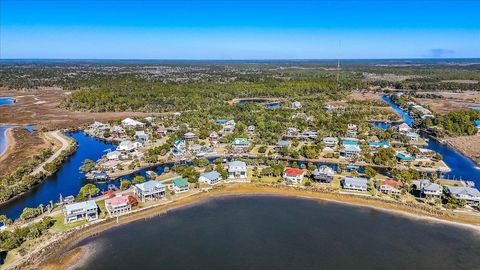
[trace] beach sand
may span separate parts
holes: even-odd
[[[434,223],[442,223],[461,227],[467,229],[474,230],[480,233],[480,216],[472,215],[465,213],[458,213],[435,210],[419,205],[408,205],[393,201],[373,199],[370,197],[349,195],[334,193],[327,193],[310,191],[292,188],[280,188],[276,187],[252,184],[235,184],[216,188],[208,192],[201,193],[172,202],[168,204],[152,208],[129,215],[120,217],[118,223],[113,219],[94,225],[85,228],[72,234],[59,244],[48,254],[43,254],[43,258],[27,267],[27,269],[66,269],[73,266],[70,263],[84,260],[87,256],[82,257],[82,253],[77,248],[70,250],[69,249],[82,240],[100,233],[113,227],[117,226],[141,219],[145,219],[164,214],[173,209],[202,202],[212,198],[233,196],[269,195],[299,197],[322,201],[327,201],[348,204],[354,206],[366,207],[424,221]]]

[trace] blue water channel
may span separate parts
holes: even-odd
[[[475,183],[476,187],[480,187],[480,168],[470,159],[466,157],[454,149],[449,146],[443,144],[434,139],[430,138],[428,144],[427,148],[439,153],[443,156],[443,161],[451,168],[451,172],[444,174],[443,177],[453,179],[459,179],[472,181]],[[382,98],[385,102],[389,103],[396,113],[402,116],[403,120],[410,126],[412,126],[413,120],[408,113],[404,111],[398,106],[387,96],[382,96]]]

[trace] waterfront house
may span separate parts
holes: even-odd
[[[299,169],[286,167],[284,170],[283,175],[283,179],[288,182],[290,182],[294,184],[299,184],[303,180],[304,174],[305,174],[303,170]]]
[[[113,171],[119,168],[117,167],[124,162],[120,161],[121,160],[109,160],[100,164],[101,169],[102,169],[106,171]]]
[[[480,192],[478,189],[470,187],[449,186],[448,187],[448,194],[453,197],[457,199],[464,200],[470,205],[473,206],[478,206],[480,202]]]
[[[172,181],[172,183],[173,189],[175,193],[179,193],[186,192],[189,190],[189,185],[187,181],[185,179],[181,178],[177,178]]]
[[[146,131],[136,131],[135,133],[135,137],[136,141],[141,143],[143,144],[147,142],[149,138],[149,136],[144,132]]]
[[[379,191],[386,194],[396,195],[400,195],[401,194],[401,190],[399,189],[402,185],[402,183],[398,181],[391,179],[385,179],[384,181],[383,179],[378,189]]]
[[[424,179],[419,181],[419,187],[421,194],[425,196],[429,196],[433,197],[440,198],[443,192],[443,190],[442,186],[432,182],[431,181],[427,179]]]
[[[122,126],[126,128],[130,128],[143,127],[145,124],[141,122],[134,120],[130,118],[127,118],[121,121]]]
[[[111,135],[114,136],[118,137],[123,135],[124,133],[125,135],[125,129],[123,127],[116,125],[115,125],[110,128]]]
[[[173,145],[172,150],[171,148],[171,153],[175,156],[181,156],[185,153],[186,149],[185,142],[181,140],[176,140]]]
[[[242,152],[247,150],[250,146],[250,141],[246,138],[235,138],[231,144],[232,147],[234,151],[238,152]]]
[[[326,147],[330,147],[333,148],[337,146],[339,141],[337,137],[324,137],[323,139],[323,143]]]
[[[294,101],[293,103],[292,101],[291,108],[294,109],[298,109],[302,108],[302,106],[300,102],[298,101]]]
[[[104,172],[93,172],[92,175],[92,180],[97,181],[107,181],[109,178],[108,174]]]
[[[412,131],[412,128],[408,125],[405,123],[403,123],[399,125],[398,124],[397,128],[396,128],[399,133],[401,133],[405,134]]]
[[[98,207],[94,200],[89,200],[82,202],[74,203],[65,205],[65,207],[63,211],[64,215],[64,223],[68,224],[69,223],[77,221],[84,220],[90,221],[98,219]]]
[[[218,183],[222,180],[221,174],[216,171],[209,171],[211,172],[206,172],[201,174],[199,178],[199,182],[205,183],[210,185],[214,185]]]
[[[142,143],[138,142],[134,142],[127,140],[121,142],[120,143],[117,147],[117,149],[118,151],[131,152],[137,149],[137,148],[142,146]]]
[[[196,137],[196,134],[192,132],[188,132],[184,134],[183,137],[184,141],[189,142],[191,142],[195,141]]]
[[[231,180],[236,180],[234,179],[241,180],[246,180],[247,178],[247,167],[245,162],[241,161],[233,161],[228,163],[228,178]]]
[[[419,147],[418,152],[415,153],[415,158],[418,159],[429,159],[435,155],[435,152],[429,149],[424,148],[420,148]]]
[[[119,160],[121,156],[122,155],[120,151],[115,150],[115,151],[108,152],[106,155],[106,158],[109,160]]]
[[[124,214],[131,212],[131,206],[129,202],[128,196],[124,195],[120,195],[105,200],[105,207],[110,217],[118,216]]]
[[[141,201],[145,202],[146,200],[153,199],[157,199],[162,197],[165,196],[166,190],[165,185],[159,182],[154,180],[151,180],[146,182],[137,184],[134,185],[134,193],[136,197],[141,199]]]
[[[405,135],[413,142],[414,142],[418,141],[419,137],[419,135],[415,132],[407,132]]]
[[[364,192],[368,190],[368,184],[367,186],[368,181],[366,178],[358,177],[345,177],[341,182],[343,189],[350,190],[359,191]]]
[[[412,156],[408,154],[400,152],[397,152],[395,156],[396,157],[398,161],[403,162],[409,162],[414,161],[415,158]]]
[[[256,127],[253,125],[251,125],[247,127],[247,132],[251,134],[253,134],[255,131]]]
[[[279,140],[276,145],[277,148],[289,148],[291,146],[292,142],[290,141],[283,140]]]
[[[314,180],[324,183],[329,183],[333,180],[334,176],[334,170],[328,166],[324,165],[322,165],[314,170],[312,175],[313,175]]]

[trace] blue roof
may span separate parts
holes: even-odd
[[[390,145],[391,144],[387,141],[378,141],[380,142],[374,141],[376,142],[369,142],[369,145],[372,146],[384,146],[389,147]]]
[[[411,156],[403,153],[398,153],[397,152],[396,157],[399,159],[407,161],[411,161],[415,159]]]
[[[226,119],[222,118],[220,120],[219,118],[216,122],[219,124],[224,124],[228,121]]]
[[[281,140],[277,142],[277,146],[290,146],[291,144],[291,142],[289,141]]]
[[[419,135],[417,133],[413,132],[410,132],[406,133],[406,136],[411,137],[418,137]]]
[[[165,186],[163,184],[159,182],[154,180],[151,180],[146,182],[137,184],[135,186],[142,190],[142,191],[146,191],[151,190],[157,188],[161,188]]]
[[[203,173],[201,176],[206,178],[210,180],[214,180],[218,179],[221,175],[216,171],[211,171],[209,172]]]
[[[280,108],[281,104],[280,102],[274,102],[266,104],[265,103],[265,108],[269,109],[276,108]]]
[[[480,126],[480,120],[475,120],[474,122],[476,126]]]
[[[358,145],[358,142],[356,141],[349,140],[346,140],[342,141],[342,144],[345,145]]]

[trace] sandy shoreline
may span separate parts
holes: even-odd
[[[7,146],[5,150],[6,151],[0,152],[0,162],[2,161],[12,154],[16,143],[13,132],[13,127],[9,128],[8,127],[5,131],[6,144]]]
[[[447,142],[445,143],[460,153],[474,162],[478,166],[480,166],[480,134],[470,136],[464,136],[448,138],[443,141]]]
[[[430,211],[426,208],[410,205],[402,204],[398,202],[375,199],[368,197],[364,197],[334,193],[315,192],[311,191],[289,188],[280,188],[269,186],[263,186],[251,184],[234,184],[236,185],[227,186],[207,192],[201,193],[172,202],[168,204],[144,210],[127,216],[123,216],[119,218],[119,222],[117,225],[115,219],[111,219],[107,221],[87,227],[70,235],[63,241],[48,252],[43,253],[41,259],[32,265],[28,265],[30,269],[46,269],[64,269],[74,267],[77,262],[84,262],[88,255],[88,249],[85,247],[77,247],[70,249],[81,241],[116,226],[120,226],[137,220],[150,218],[167,213],[167,212],[181,207],[190,206],[215,198],[234,196],[250,196],[261,195],[295,197],[345,204],[351,206],[366,207],[380,211],[397,215],[407,218],[422,220],[433,223],[445,224],[475,231],[480,233],[480,216],[449,212],[448,214],[441,211]]]

